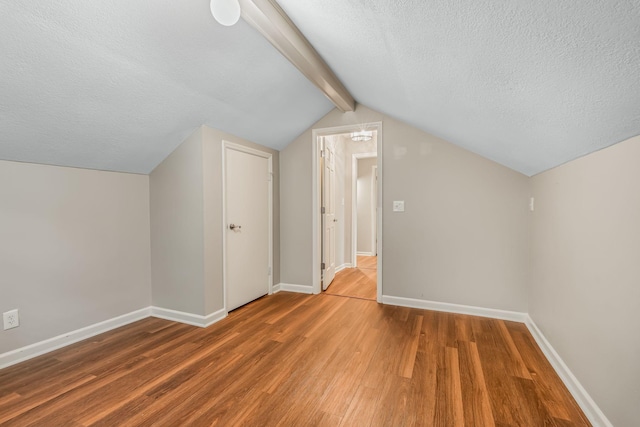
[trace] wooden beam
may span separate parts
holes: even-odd
[[[274,0],[240,0],[243,19],[257,30],[332,101],[340,111],[355,111],[355,100],[305,37]]]

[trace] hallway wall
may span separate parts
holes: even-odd
[[[527,312],[526,287],[529,269],[529,223],[528,202],[531,187],[527,177],[392,118],[359,105],[355,112],[345,113],[334,110],[311,127],[314,129],[381,121],[383,152],[383,295]],[[311,128],[281,151],[281,282],[312,286],[312,158]],[[392,200],[405,200],[406,211],[402,213],[392,212]]]

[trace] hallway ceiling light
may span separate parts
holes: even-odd
[[[371,140],[373,135],[373,131],[363,131],[365,130],[351,133],[351,138],[353,141],[360,142],[369,141]]]
[[[238,0],[211,0],[210,6],[211,12],[217,22],[225,26],[232,26],[239,20],[241,13],[240,5]]]

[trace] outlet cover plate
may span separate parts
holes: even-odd
[[[6,330],[18,327],[19,325],[19,314],[17,309],[16,309],[3,313],[3,329]]]
[[[393,201],[393,211],[396,212],[404,212],[405,208],[404,203],[404,201]]]

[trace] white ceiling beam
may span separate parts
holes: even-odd
[[[279,51],[313,83],[343,112],[355,110],[355,100],[314,48],[281,8],[274,0],[239,0],[242,12],[242,18],[257,30]]]

